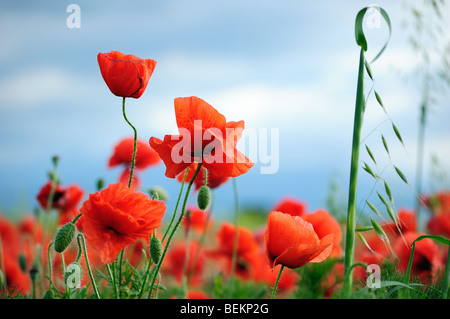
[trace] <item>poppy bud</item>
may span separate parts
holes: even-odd
[[[159,261],[161,257],[162,253],[162,246],[161,242],[158,237],[154,236],[151,238],[150,245],[150,256],[154,263],[157,264]]]
[[[210,200],[210,191],[208,186],[202,186],[199,191],[198,193],[197,200],[198,206],[201,210],[205,210],[209,204]]]
[[[55,238],[55,243],[54,247],[56,252],[61,253],[67,248],[72,241],[74,237],[75,233],[75,226],[71,221],[60,228]]]
[[[30,274],[31,279],[34,283],[38,277],[39,273],[39,269],[38,271],[37,267],[32,267],[29,272]]]

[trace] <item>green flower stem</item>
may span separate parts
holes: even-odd
[[[272,292],[271,299],[274,299],[276,292],[279,281],[281,277],[282,271],[283,271],[285,266],[283,265],[281,265],[276,281]]]
[[[119,290],[119,299],[120,297],[120,291],[122,276],[122,268],[123,260],[124,250],[123,248],[119,254],[118,267],[118,274],[117,283]]]
[[[185,172],[182,182],[176,205],[174,211],[172,218],[161,241],[163,243],[165,239],[168,234],[171,227],[174,221],[178,207],[181,197],[185,182],[189,169],[189,167],[188,167]]]
[[[70,300],[71,298],[71,292],[69,287],[67,287],[67,285],[65,281],[65,274],[66,270],[65,259],[63,253],[60,253],[61,257],[62,266],[64,277],[64,282],[66,290],[67,295]]]
[[[450,246],[449,246],[446,264],[444,277],[443,282],[442,293],[442,297],[443,299],[447,299],[448,298],[448,294],[450,282]]]
[[[182,285],[184,297],[182,298],[186,299],[187,298],[188,284],[188,275],[187,273],[190,256],[191,233],[191,231],[190,226],[189,228],[188,226],[186,237],[186,245],[184,262],[183,266],[182,277]]]
[[[2,276],[0,279],[2,279],[0,283],[3,286],[0,286],[0,290],[1,292],[3,288],[6,293],[7,289],[7,286],[5,270],[4,261],[3,244],[1,234],[0,235],[0,276]]]
[[[345,297],[349,297],[352,291],[353,279],[353,272],[352,265],[354,261],[355,241],[356,215],[357,178],[358,174],[360,141],[364,110],[365,106],[364,91],[364,70],[365,60],[363,47],[361,48],[360,55],[358,77],[354,124],[352,150],[350,173],[350,178],[348,204],[347,223],[344,264],[344,275],[343,292]]]
[[[52,262],[49,261],[53,260],[51,258],[51,248],[54,243],[53,240],[48,246],[47,254],[48,266],[49,270],[48,271],[49,273],[48,278],[50,285],[50,287],[56,289],[54,290],[58,290],[54,284],[53,282],[52,275]]]
[[[95,294],[98,299],[102,299],[101,298],[99,294],[97,286],[93,276],[89,261],[87,252],[86,247],[84,236],[83,234],[78,234],[77,239],[79,245],[80,247],[80,240],[82,241],[82,245],[85,258],[86,264],[91,281],[93,289]]]
[[[130,188],[132,183],[133,176],[135,164],[135,160],[137,149],[137,131],[133,124],[129,121],[126,115],[125,106],[126,97],[123,97],[122,104],[122,111],[124,119],[133,130],[134,136],[133,151],[130,170],[130,174],[128,184],[128,188]],[[122,249],[119,256],[119,261],[118,270],[119,274],[116,283],[116,285],[120,286],[122,275],[122,267],[124,250]],[[120,295],[118,295],[118,298],[120,298]]]
[[[203,229],[199,245],[193,260],[191,270],[188,277],[188,283],[193,275],[196,264],[199,257],[200,252],[206,238],[208,227],[212,213],[214,201],[214,192],[211,192],[211,199],[209,211],[208,211],[204,229]]]
[[[149,293],[148,297],[150,298],[155,282],[161,266],[164,259],[170,243],[184,216],[185,211],[188,197],[193,183],[199,172],[202,166],[202,163],[199,163],[195,172],[192,178],[189,183],[185,196],[182,208],[181,214],[177,222],[169,236],[167,240],[166,244],[164,248],[163,253],[159,262],[155,267],[156,267],[155,273],[153,274],[153,278],[152,282],[150,286]]]
[[[135,127],[133,125],[128,119],[126,115],[125,108],[125,97],[123,97],[122,108],[123,116],[125,120],[133,130],[134,134],[134,143],[133,152],[130,170],[130,175],[128,185],[128,187],[131,187],[132,180],[134,169],[135,163],[135,159],[137,148],[137,131]]]
[[[115,297],[116,299],[120,298],[117,296],[119,295],[117,285],[114,274],[111,268],[111,266],[110,264],[106,264],[107,271],[109,276],[111,280],[111,284],[112,284]]]
[[[147,281],[147,279],[149,275],[151,266],[152,266],[153,262],[150,257],[150,260],[148,261],[148,265],[144,276],[138,298],[139,299],[143,296],[145,289]]]
[[[237,256],[239,234],[238,236],[238,227],[239,225],[238,220],[239,212],[238,193],[236,180],[237,179],[233,178],[233,186],[235,201],[235,216],[234,220],[235,228],[235,232],[233,249],[232,258],[232,265],[230,279],[231,280],[233,279],[235,272]]]

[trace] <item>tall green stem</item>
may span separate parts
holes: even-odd
[[[180,189],[180,190],[174,211],[172,218],[167,228],[165,233],[162,238],[161,242],[164,242],[165,239],[168,234],[171,227],[174,221],[178,207],[182,194],[182,193],[187,175],[189,170],[189,167],[188,167],[185,172]]]
[[[352,265],[354,261],[355,241],[356,215],[357,180],[358,175],[360,139],[365,105],[364,92],[364,70],[365,60],[363,47],[361,48],[358,75],[358,79],[355,110],[353,136],[352,151],[350,173],[349,193],[348,202],[347,222],[344,264],[344,275],[343,292],[345,297],[349,297],[352,291],[353,279],[353,272]]]
[[[91,280],[92,286],[94,290],[95,296],[96,294],[97,299],[101,299],[101,298],[99,294],[97,286],[95,281],[93,275],[90,265],[85,242],[84,235],[80,233],[79,235],[78,233],[77,240],[78,244],[82,246],[83,247],[83,251],[86,263],[86,266]],[[82,245],[80,244],[80,240],[82,241]]]
[[[204,244],[206,237],[211,217],[214,204],[214,193],[212,190],[211,195],[211,200],[205,223],[205,226],[202,232],[202,233],[199,245],[193,260],[191,270],[188,277],[188,282],[193,275],[196,264],[200,254],[200,252]]]
[[[188,267],[190,259],[190,255],[191,235],[191,230],[189,225],[186,231],[186,243],[185,256],[182,273],[182,285],[184,297],[185,300],[187,296],[188,286]]]
[[[155,266],[156,268],[154,273],[152,282],[150,286],[149,293],[148,297],[150,298],[156,279],[158,275],[159,271],[168,249],[170,243],[176,231],[181,223],[184,216],[185,211],[188,197],[193,183],[199,172],[202,166],[202,163],[199,163],[195,172],[192,178],[189,183],[185,196],[180,216],[174,228],[170,234],[168,238],[161,257],[159,263]]]
[[[123,97],[122,108],[123,116],[125,120],[133,130],[134,134],[134,141],[133,152],[130,170],[130,175],[128,185],[128,187],[131,187],[132,180],[134,169],[135,163],[135,159],[137,148],[137,131],[135,127],[133,125],[128,119],[126,115],[125,108],[125,97]]]
[[[271,299],[274,299],[278,285],[279,281],[281,277],[282,271],[283,271],[285,266],[283,265],[281,265],[276,281],[274,285],[271,297]]]

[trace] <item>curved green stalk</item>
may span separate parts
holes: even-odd
[[[160,260],[156,266],[155,273],[154,271],[152,282],[150,286],[148,297],[149,298],[150,298],[155,282],[159,272],[161,266],[164,259],[170,243],[183,218],[184,216],[186,206],[188,197],[193,183],[199,172],[202,166],[202,163],[199,163],[195,172],[192,178],[189,183],[185,196],[182,208],[181,214],[174,228],[170,234],[168,238]]]
[[[133,125],[128,119],[126,115],[125,108],[125,97],[123,97],[122,106],[122,110],[123,116],[125,120],[133,130],[134,134],[134,141],[133,152],[130,170],[130,175],[128,185],[128,187],[131,187],[132,179],[134,170],[136,153],[137,149],[137,131],[135,127]]]
[[[93,276],[89,261],[86,246],[84,236],[83,234],[78,234],[77,239],[78,244],[80,245],[80,239],[82,242],[83,251],[86,263],[86,265],[91,281],[93,289],[95,294],[98,299],[102,299],[101,298],[99,294],[97,286]]]
[[[180,190],[176,204],[172,218],[167,228],[165,233],[162,238],[161,242],[164,242],[164,240],[168,233],[174,221],[178,207],[181,197],[183,189],[185,182],[189,169],[189,167],[188,167],[185,172],[180,189]]]

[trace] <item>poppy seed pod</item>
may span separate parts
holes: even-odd
[[[199,191],[198,193],[197,200],[198,206],[201,210],[205,210],[208,206],[210,201],[210,191],[208,186],[202,186]]]
[[[56,252],[61,253],[67,248],[72,241],[74,237],[75,233],[75,226],[71,221],[60,228],[55,238],[55,242],[54,246]]]
[[[158,237],[154,236],[151,238],[150,245],[150,256],[153,262],[156,264],[158,263],[161,257],[162,253],[162,246],[161,242]]]

